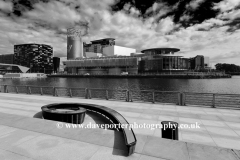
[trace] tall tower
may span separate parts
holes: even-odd
[[[83,58],[83,48],[82,35],[81,31],[82,32],[80,27],[74,27],[72,28],[68,28],[67,31],[67,60],[79,58]]]

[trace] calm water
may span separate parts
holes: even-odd
[[[68,87],[91,88],[96,88],[119,89],[134,89],[149,90],[172,91],[183,91],[211,93],[231,93],[240,94],[240,76],[234,76],[230,79],[161,79],[157,78],[153,79],[154,78],[138,79],[122,79],[108,78],[110,79],[104,78],[42,78],[37,79],[33,78],[19,79],[0,79],[0,84],[23,85],[27,85],[50,86]]]

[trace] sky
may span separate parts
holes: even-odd
[[[0,54],[12,54],[14,44],[33,43],[47,44],[53,46],[54,56],[62,57],[66,57],[67,53],[67,28],[74,26],[80,26],[84,32],[83,41],[88,43],[93,40],[104,38],[116,38],[116,45],[127,47],[134,48],[139,52],[144,49],[165,47],[178,48],[182,50],[176,54],[188,57],[193,57],[197,55],[202,55],[210,57],[210,62],[213,66],[217,63],[228,63],[240,65],[240,0],[148,0],[144,1],[134,0],[0,0]]]

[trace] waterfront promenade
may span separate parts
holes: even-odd
[[[127,159],[154,160],[181,159],[185,160],[190,159],[240,159],[240,110],[222,109],[206,107],[207,106],[178,106],[174,104],[156,104],[99,100],[72,98],[32,95],[4,93],[0,93],[0,159],[6,158],[7,159],[59,159],[117,159]],[[166,140],[161,138],[161,129],[133,128],[137,138],[137,144],[135,152],[132,156],[126,157],[121,143],[122,139],[121,133],[112,130],[96,129],[67,129],[65,128],[59,129],[55,126],[57,122],[39,119],[40,112],[43,105],[53,103],[64,103],[62,102],[83,103],[88,103],[102,105],[114,109],[123,115],[129,123],[146,124],[159,124],[163,121],[169,120],[177,122],[180,124],[192,124],[196,122],[200,124],[200,128],[196,129],[179,128],[179,141]],[[87,115],[84,123],[96,123],[96,119]]]

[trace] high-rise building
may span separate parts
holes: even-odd
[[[53,49],[50,45],[40,44],[21,44],[17,45],[14,45],[14,63],[23,66],[28,67],[30,68],[30,72],[31,72],[52,73],[53,67]]]

